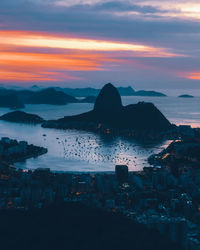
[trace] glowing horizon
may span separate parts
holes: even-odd
[[[200,80],[200,71],[198,72],[191,72],[186,75],[187,78],[189,79],[196,80]]]

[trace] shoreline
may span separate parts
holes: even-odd
[[[48,149],[44,148],[42,148],[41,152],[39,152],[36,154],[29,154],[23,157],[18,158],[12,161],[11,163],[14,164],[18,162],[23,162],[27,160],[32,158],[36,158],[47,153],[48,151]]]
[[[11,183],[6,187],[10,197],[5,196],[1,197],[1,205],[0,209],[11,210],[29,210],[35,208],[43,208],[49,205],[56,204],[58,198],[66,204],[70,202],[83,204],[91,208],[97,208],[101,210],[110,212],[119,216],[123,216],[142,225],[146,228],[153,230],[158,230],[160,234],[170,239],[172,232],[176,237],[174,242],[181,243],[185,250],[192,239],[185,233],[187,229],[190,234],[194,231],[200,230],[200,225],[195,221],[199,213],[199,203],[194,198],[193,190],[196,190],[196,186],[200,181],[198,177],[195,182],[191,182],[194,174],[188,175],[188,182],[181,178],[183,176],[176,176],[174,171],[168,169],[167,166],[159,167],[154,166],[145,168],[141,171],[128,171],[127,166],[122,166],[119,171],[115,167],[115,172],[111,171],[108,172],[78,173],[73,172],[55,173],[48,168],[38,168],[34,170],[25,170],[9,167],[0,176],[2,183]],[[16,188],[15,184],[17,181],[18,192],[12,196],[12,188]],[[182,145],[178,145],[179,150],[185,149]],[[198,151],[200,148],[200,139],[198,142]],[[167,149],[168,151],[174,142],[173,141]],[[174,231],[174,225],[176,225],[178,230]],[[192,223],[193,228],[189,227]],[[179,206],[180,210],[176,210]],[[188,189],[188,184],[191,189]]]

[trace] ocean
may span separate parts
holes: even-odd
[[[149,166],[147,159],[151,154],[159,152],[168,145],[171,141],[163,141],[159,143],[141,143],[132,139],[130,140],[122,137],[112,138],[108,136],[104,136],[90,132],[74,130],[67,130],[45,129],[38,125],[30,125],[13,123],[0,121],[0,137],[7,136],[14,139],[21,140],[26,140],[28,143],[48,148],[48,153],[40,157],[29,159],[23,162],[15,163],[17,167],[25,169],[35,169],[39,167],[47,167],[54,171],[85,172],[100,172],[113,171],[116,164],[124,164],[128,165],[130,171],[137,171],[142,170],[144,166]],[[200,97],[190,98],[166,97],[122,97],[123,104],[126,105],[139,102],[140,101],[153,102],[158,109],[174,124],[189,124],[193,127],[200,127]],[[46,119],[57,119],[69,115],[77,114],[91,110],[93,108],[93,104],[76,103],[63,106],[43,105],[26,105],[25,112],[37,114]],[[5,108],[0,108],[0,115],[11,111]]]

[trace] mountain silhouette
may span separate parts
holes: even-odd
[[[151,103],[140,102],[137,104],[133,104],[126,106],[122,105],[121,97],[117,89],[110,83],[108,83],[103,87],[98,96],[94,105],[94,109],[88,112],[77,115],[71,116],[67,116],[58,120],[48,121],[43,124],[43,127],[58,128],[67,128],[69,123],[74,123],[75,127],[80,123],[88,124],[90,123],[103,124],[111,128],[124,129],[147,130],[162,131],[170,129],[172,125],[160,111]]]
[[[118,111],[122,109],[122,104],[121,97],[117,89],[110,83],[108,83],[102,88],[96,100],[94,107],[94,111],[99,112],[114,112]]]

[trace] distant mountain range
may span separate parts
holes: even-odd
[[[186,94],[184,94],[177,97],[181,98],[194,98],[194,96]]]
[[[81,97],[96,96],[100,93],[101,89],[89,88],[61,88],[57,87],[54,89],[61,91],[65,92],[65,93],[75,97]],[[162,93],[154,91],[149,91],[143,90],[135,91],[132,87],[128,86],[129,87],[118,87],[117,89],[121,96],[152,96],[161,97],[165,97],[166,95]]]
[[[0,88],[0,107],[7,107],[13,109],[19,109],[24,108],[24,104],[41,104],[60,105],[64,105],[68,103],[94,103],[97,97],[100,92],[100,89],[90,88],[75,88],[77,89],[69,88],[61,88],[57,87],[53,88],[45,88],[43,89],[34,84],[31,89],[27,90],[28,89],[14,89]],[[154,96],[161,97],[166,96],[160,92],[150,91],[146,91],[142,90],[138,91],[134,91],[132,87],[121,87],[117,88],[117,89],[121,96]],[[85,97],[85,99],[78,99],[75,97]]]
[[[89,97],[80,100],[72,96],[67,94],[62,91],[59,91],[53,88],[48,88],[37,91],[25,90],[16,90],[10,89],[0,88],[0,107],[7,107],[13,109],[19,109],[24,108],[25,103],[26,104],[41,104],[60,105],[64,105],[68,103],[94,103],[96,98],[94,97]]]
[[[88,101],[95,102],[94,107],[91,111],[77,115],[69,116],[56,120],[47,121],[36,115],[30,114],[20,111],[15,111],[4,115],[0,117],[0,120],[10,121],[10,122],[33,123],[42,123],[42,126],[46,128],[52,128],[65,129],[70,128],[103,131],[113,129],[117,129],[121,131],[126,130],[124,131],[131,130],[144,132],[147,131],[153,131],[157,132],[170,130],[173,126],[159,110],[151,103],[139,102],[140,103],[123,106],[122,101],[118,89],[109,83],[103,87],[97,97],[88,97],[82,100],[79,100],[60,91],[53,89],[45,89],[41,91],[17,91],[16,95],[18,98],[26,103],[40,104],[44,102],[50,104],[64,104],[67,102],[81,102]]]
[[[25,123],[36,124],[44,122],[44,119],[37,115],[33,114],[29,114],[25,112],[21,111],[15,111],[13,112],[12,112],[5,114],[1,116],[0,115],[0,120],[8,121],[10,122]]]
[[[80,88],[68,88],[54,87],[50,87],[60,91],[61,91],[69,95],[76,97],[81,97],[96,96],[100,93],[101,89],[91,88],[92,87]],[[154,91],[142,90],[136,91],[130,86],[126,87],[117,87],[117,89],[121,96],[152,96],[161,97],[165,97],[166,95],[160,92]],[[36,91],[38,91],[44,88],[42,88],[36,85],[31,86],[31,90]]]

